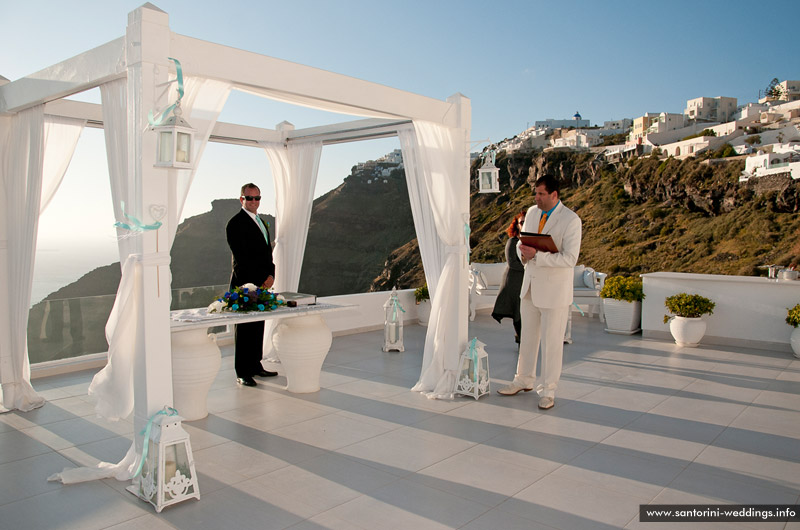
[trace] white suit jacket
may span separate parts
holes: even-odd
[[[577,264],[582,234],[582,223],[577,214],[559,202],[544,227],[542,233],[550,234],[559,250],[558,253],[538,252],[533,260],[526,262],[520,297],[524,297],[530,289],[534,306],[542,308],[550,308],[568,306],[573,302],[573,268]],[[542,212],[536,205],[527,211],[522,231],[537,233]]]

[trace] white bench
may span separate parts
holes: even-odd
[[[471,263],[469,278],[470,293],[469,300],[470,320],[473,321],[475,317],[477,306],[484,303],[493,303],[499,291],[506,265],[505,263]],[[600,293],[608,274],[596,272],[594,269],[581,265],[574,267],[573,286],[573,307],[583,312],[580,306],[585,306],[589,316],[593,318],[596,307],[600,320],[604,319],[602,299]],[[572,343],[571,332],[572,311],[570,311],[565,337],[565,342]]]
[[[470,263],[469,279],[470,291],[469,299],[470,321],[475,320],[476,308],[477,304],[482,301],[480,297],[495,297],[498,295],[504,272],[506,268],[506,263]],[[490,300],[493,304],[494,299]]]
[[[594,269],[581,265],[574,267],[573,286],[573,302],[576,306],[587,305],[590,317],[594,315],[595,308],[597,308],[600,321],[604,320],[602,299],[599,294],[603,287],[607,274],[594,271]]]

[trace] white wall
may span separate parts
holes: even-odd
[[[664,303],[666,297],[683,292],[705,296],[716,303],[714,313],[703,317],[707,324],[707,331],[700,343],[738,346],[777,351],[791,352],[790,337],[793,328],[786,324],[787,309],[792,307],[800,301],[800,281],[772,280],[763,277],[657,272],[642,275],[645,295],[642,308],[642,323],[643,337],[672,340],[668,325],[663,323],[663,317],[667,312]]]

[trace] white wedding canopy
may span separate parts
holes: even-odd
[[[277,228],[275,258],[279,272],[276,289],[297,290],[320,152],[325,143],[398,135],[401,142],[414,221],[432,300],[432,312],[426,338],[422,371],[415,389],[432,397],[448,397],[453,390],[458,357],[467,344],[467,270],[469,201],[468,154],[471,102],[459,93],[441,101],[349,77],[172,33],[168,15],[148,2],[129,14],[125,36],[24,78],[0,86],[0,366],[0,410],[29,410],[45,403],[31,387],[26,335],[38,217],[57,186],[74,148],[74,141],[85,123],[104,128],[115,218],[125,224],[127,214],[148,225],[161,221],[161,228],[143,231],[136,237],[121,237],[119,247],[123,276],[106,332],[109,342],[109,363],[95,378],[89,391],[98,397],[98,412],[109,419],[123,418],[133,411],[135,432],[140,434],[149,417],[172,402],[170,347],[170,249],[195,171],[155,168],[156,134],[148,128],[147,113],[164,109],[176,99],[175,66],[170,57],[180,60],[187,85],[182,104],[184,116],[197,131],[194,144],[195,168],[209,139],[265,149],[275,180]],[[363,117],[359,120],[301,130],[284,123],[272,130],[216,122],[231,89],[285,102]],[[95,87],[101,88],[102,106],[65,100],[67,96]],[[137,438],[129,458],[141,453],[141,434]],[[73,134],[47,134],[58,126]]]

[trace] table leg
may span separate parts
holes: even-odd
[[[206,328],[181,331],[172,331],[171,336],[172,360],[173,403],[179,414],[188,421],[196,420],[204,418],[208,415],[207,400],[209,390],[219,371],[221,364],[221,353],[215,342],[208,335]]]
[[[285,319],[278,325],[273,333],[272,339],[275,350],[285,371],[287,382],[286,390],[296,393],[310,393],[319,391],[320,387],[319,380],[322,365],[332,343],[332,334],[324,319],[319,314]]]

